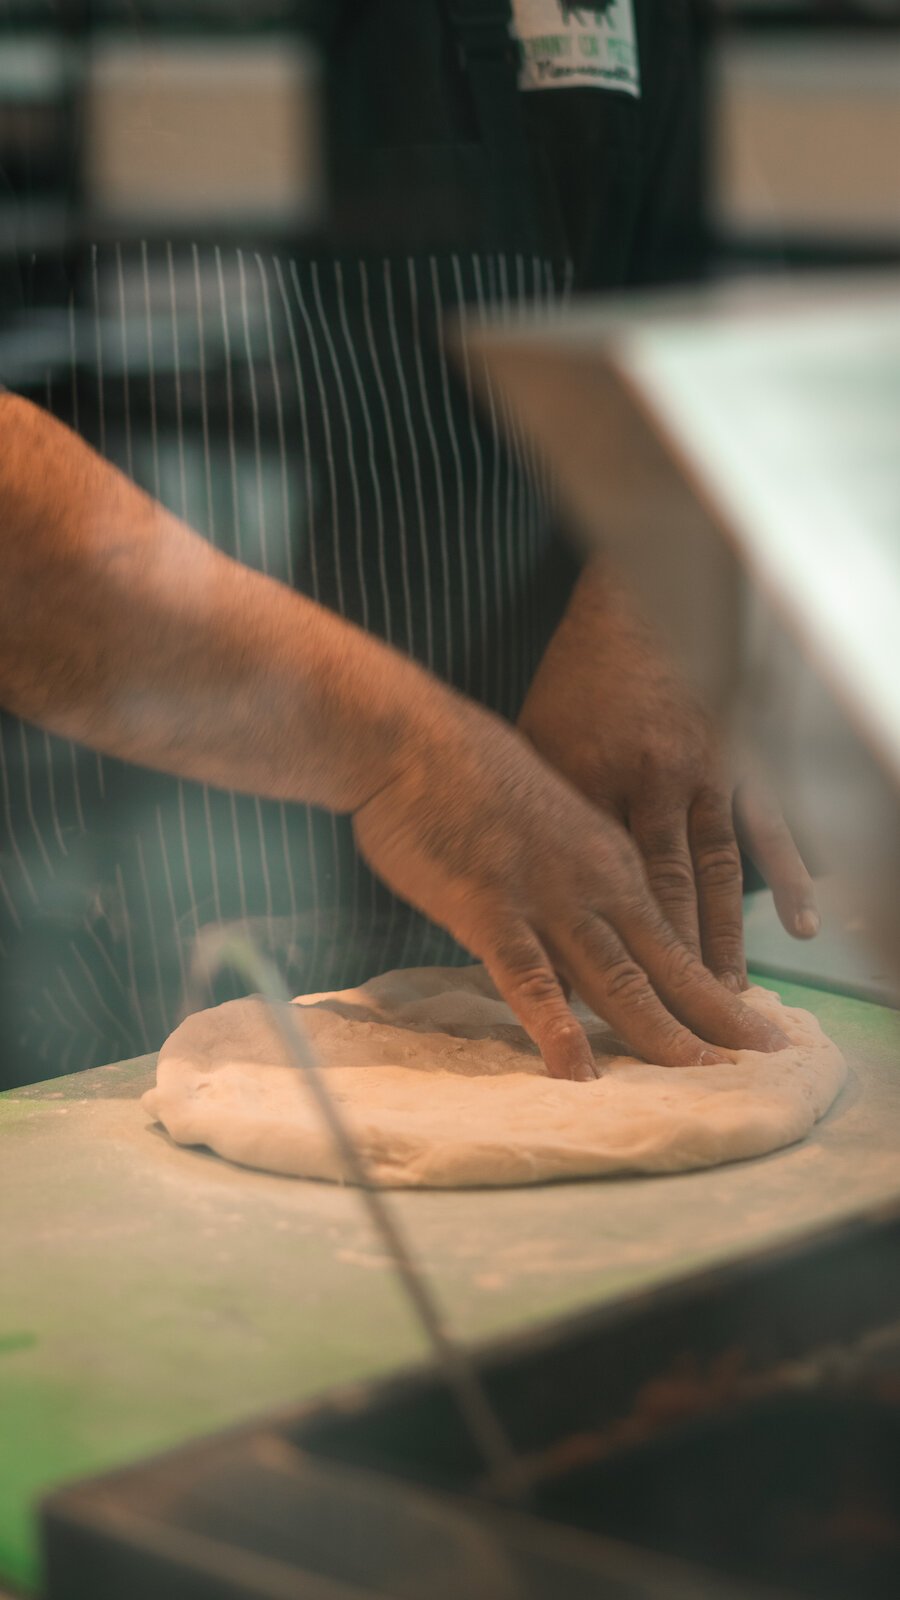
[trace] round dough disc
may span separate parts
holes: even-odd
[[[734,1064],[668,1069],[626,1057],[606,1026],[578,1002],[574,1007],[588,1032],[602,1075],[590,1084],[549,1079],[537,1052],[481,966],[391,971],[355,989],[297,1000],[329,1085],[359,1143],[372,1178],[382,1186],[454,1187],[516,1184],[624,1173],[673,1173],[761,1155],[803,1138],[832,1104],[847,1074],[843,1059],[810,1013],[783,1006],[776,995],[757,987],[745,997],[750,1005],[777,1019],[792,1046],[772,1055],[740,1050]],[[262,1000],[255,996],[192,1015],[168,1038],[159,1055],[156,1087],[144,1096],[145,1105],[178,1143],[207,1146],[233,1162],[294,1176],[345,1181],[341,1163],[300,1070],[284,1064],[283,1046]]]

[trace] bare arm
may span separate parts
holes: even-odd
[[[410,662],[308,599],[224,556],[101,459],[72,432],[18,396],[0,395],[0,703],[21,716],[113,755],[195,779],[279,798],[303,799],[339,810],[355,809],[390,778],[410,738],[410,709],[431,681]]]

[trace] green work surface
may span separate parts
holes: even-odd
[[[51,1485],[146,1456],[208,1431],[423,1357],[423,1346],[354,1191],[233,1169],[206,1152],[179,1148],[150,1123],[137,1098],[152,1080],[152,1056],[0,1096],[0,1272],[0,1580],[32,1589],[40,1580],[34,1504]],[[836,1106],[806,1142],[767,1158],[677,1177],[607,1180],[511,1190],[400,1193],[392,1200],[459,1334],[469,1340],[500,1334],[649,1286],[860,1212],[900,1193],[900,1046],[897,1013],[868,1003],[769,980],[789,1003],[811,1008],[845,1051],[852,1074]]]

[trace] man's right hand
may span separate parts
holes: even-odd
[[[423,678],[419,688],[427,699],[405,765],[353,815],[358,845],[375,871],[398,893],[444,927],[485,964],[499,990],[539,1048],[551,1076],[587,1080],[595,1075],[588,1039],[566,1002],[561,978],[620,1034],[634,1053],[670,1067],[729,1059],[728,1051],[744,1048],[772,1051],[788,1043],[778,1029],[726,992],[678,939],[656,906],[639,853],[624,828],[600,813],[541,761],[524,739],[501,720]]]

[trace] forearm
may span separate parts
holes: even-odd
[[[610,647],[610,641],[625,635],[648,636],[650,631],[641,617],[638,605],[612,565],[602,556],[598,555],[584,566],[570,597],[562,622],[566,632],[579,638],[586,646],[599,651]]]
[[[224,556],[138,489],[51,417],[13,396],[3,395],[0,409],[0,703],[20,716],[118,757],[209,783],[346,810],[355,809],[391,777],[417,735],[409,720],[432,681],[411,663],[311,601]]]
[[[572,592],[566,610],[548,644],[524,703],[520,720],[526,723],[540,702],[542,712],[551,710],[546,697],[560,694],[565,684],[590,683],[593,693],[602,693],[605,667],[612,659],[620,670],[626,657],[644,653],[650,646],[650,637],[631,600],[607,562],[599,556],[584,567]]]

